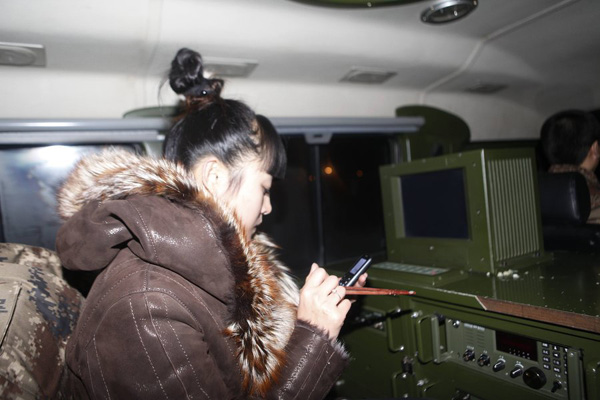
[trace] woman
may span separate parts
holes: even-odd
[[[187,111],[175,125],[165,141],[165,161],[147,158],[113,150],[81,160],[59,193],[59,211],[66,220],[57,237],[57,250],[65,267],[78,270],[103,270],[95,281],[67,349],[68,378],[65,390],[73,397],[125,399],[190,398],[228,399],[241,398],[323,399],[349,358],[335,340],[350,306],[343,287],[338,287],[338,279],[314,264],[299,294],[285,267],[276,260],[273,244],[255,229],[271,210],[269,194],[273,176],[281,176],[285,170],[285,154],[280,140],[270,122],[239,102],[220,98],[223,81],[204,79],[201,55],[184,48],[174,58],[170,75],[171,88],[186,97]]]

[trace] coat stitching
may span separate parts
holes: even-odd
[[[98,367],[100,372],[100,374],[109,400],[111,398],[110,394],[104,375],[100,361],[100,359],[96,344],[96,339],[95,336],[93,340],[95,355],[96,353],[96,358],[98,363]]]
[[[152,246],[152,253],[153,251],[155,261],[158,262],[158,256],[156,248],[154,241],[154,238],[151,233],[147,226],[147,225],[142,215],[139,210],[135,205],[130,202],[127,203],[134,209],[141,221],[145,232],[146,232],[146,236],[148,237],[150,245]]]
[[[206,397],[210,399],[210,397],[203,388],[200,382],[195,369],[187,353],[184,348],[176,331],[172,324],[171,320],[168,317],[168,305],[164,299],[162,298],[165,308],[165,319],[174,335],[181,350],[184,355],[187,362],[192,371],[197,384],[200,389],[205,395]]]
[[[131,300],[129,302],[130,307],[131,315],[132,316],[138,337],[146,355],[152,369],[159,385],[164,395],[167,400],[169,398],[161,382],[153,363],[149,353],[144,343],[140,332],[138,327],[133,308]]]
[[[88,317],[81,328],[81,330],[84,330],[92,316],[93,312],[98,308],[103,299],[119,285],[122,281],[131,276],[141,272],[143,273],[143,271],[135,271],[133,272],[128,274],[120,279],[111,286],[96,303],[94,307],[90,313],[89,313]],[[134,262],[137,260],[135,259],[130,259],[132,260],[127,260],[120,265],[122,265],[126,264],[130,262]]]

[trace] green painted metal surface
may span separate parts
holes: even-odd
[[[393,262],[495,273],[502,270],[544,262],[547,258],[544,254],[534,151],[528,148],[512,149],[484,149],[427,158],[411,162],[380,167],[380,174],[384,212],[388,260]],[[468,240],[440,237],[411,237],[405,233],[405,213],[411,212],[404,209],[402,179],[422,174],[443,172],[453,170],[461,171],[464,181]],[[434,187],[432,194],[443,199],[446,194],[437,192]]]
[[[377,263],[369,271],[369,286],[415,290],[417,295],[396,297],[364,296],[354,305],[341,336],[352,353],[353,361],[336,390],[336,395],[346,398],[386,398],[408,396],[438,399],[449,399],[469,393],[471,399],[499,400],[508,399],[600,399],[600,332],[545,319],[544,313],[564,312],[574,316],[597,320],[600,313],[600,257],[592,254],[555,253],[547,263],[494,274],[449,270],[433,276],[411,272],[401,272],[379,268]],[[564,354],[570,375],[559,374],[543,369],[541,349],[536,360],[529,360],[497,349],[494,333],[498,331],[507,332],[523,341],[534,341],[539,348],[544,342],[568,349]],[[522,376],[511,378],[510,373],[515,364],[522,364],[525,370],[534,367],[544,371],[547,381],[542,388],[536,389],[527,385]],[[479,366],[476,361],[463,361],[463,353],[471,343],[477,358],[485,351],[494,362],[501,357],[510,365],[503,371],[493,372],[492,365]],[[513,305],[516,313],[495,312],[485,308],[481,299],[498,301]],[[525,318],[518,315],[521,309],[532,306],[542,309],[539,319]],[[552,383],[561,379],[561,388],[552,393]],[[472,331],[482,337],[473,337]]]
[[[369,271],[368,287],[414,290],[415,296],[366,296],[358,298],[348,318],[341,337],[352,353],[353,360],[333,395],[346,399],[415,397],[437,399],[501,400],[509,399],[600,400],[600,255],[562,252],[550,253],[544,251],[543,245],[533,150],[526,148],[478,150],[425,159],[381,169],[388,252],[386,259],[376,261]],[[464,168],[466,176],[470,235],[468,240],[405,238],[398,215],[400,198],[398,181],[403,173],[421,173],[446,168]],[[341,274],[348,266],[330,265],[331,272]],[[432,257],[432,250],[440,253]]]
[[[417,116],[425,118],[425,122],[420,128],[417,134],[408,135],[404,134],[398,135],[398,141],[401,150],[402,160],[409,161],[463,151],[469,143],[470,137],[470,129],[464,120],[460,117],[447,111],[427,105],[406,105],[396,109],[396,116],[400,117],[405,116]]]

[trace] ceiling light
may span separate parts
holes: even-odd
[[[475,9],[478,3],[478,0],[450,0],[446,1],[441,1],[433,5],[424,11],[421,15],[421,19],[423,22],[435,24],[445,23],[455,21],[465,16]]]
[[[396,75],[396,72],[372,68],[354,67],[340,80],[344,81],[356,83],[377,84],[383,83],[383,82]]]
[[[44,67],[46,64],[46,58],[45,49],[43,45],[12,43],[0,42],[0,65],[21,66],[39,66]]]

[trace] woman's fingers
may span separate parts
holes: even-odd
[[[366,283],[368,277],[368,275],[367,273],[363,273],[359,278],[355,286],[363,287],[367,284]]]
[[[309,274],[306,279],[305,284],[300,293],[300,302],[298,308],[298,318],[306,321],[325,330],[331,338],[337,337],[351,304],[349,300],[345,299],[346,292],[346,288],[339,285],[339,278],[333,275],[329,275],[324,269],[313,263]]]
[[[313,263],[310,271],[305,280],[305,286],[312,287],[317,287],[329,276],[325,270],[325,269],[321,268],[315,263]]]
[[[346,291],[344,287],[338,285],[332,289],[329,293],[328,298],[328,300],[332,301],[336,305],[341,302],[344,299]]]

